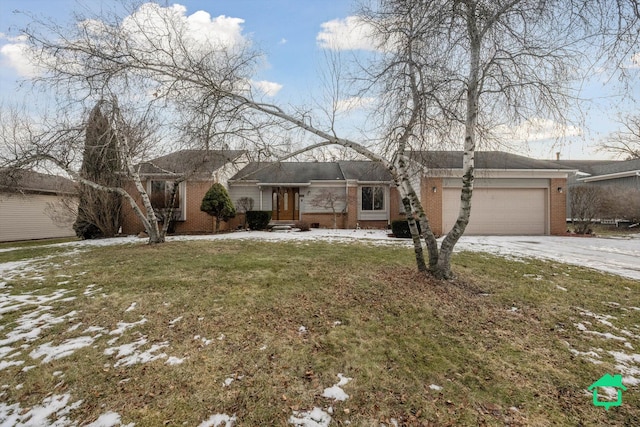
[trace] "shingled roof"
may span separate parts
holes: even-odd
[[[254,162],[249,164],[234,176],[231,180],[248,180],[266,183],[283,184],[287,183],[294,184],[308,183],[313,180],[344,180],[344,176],[337,162]]]
[[[611,165],[616,163],[620,163],[619,161],[611,160],[558,160],[554,162],[560,165],[583,172],[592,175],[600,174],[598,171]]]
[[[393,179],[390,172],[385,166],[378,162],[364,161],[342,161],[338,162],[343,173],[346,179],[354,179],[365,182],[383,182],[392,181]]]
[[[170,154],[156,158],[147,162],[140,164],[140,173],[143,175],[156,175],[187,174],[211,176],[216,171],[226,164],[237,159],[245,153],[245,151],[239,150],[181,150]]]
[[[0,191],[7,192],[30,193],[65,194],[75,194],[77,190],[75,182],[61,176],[46,174],[37,172],[30,170],[5,169],[0,171]]]
[[[271,184],[307,184],[313,181],[329,181],[353,179],[361,181],[391,181],[392,177],[383,165],[375,162],[365,161],[340,161],[338,162],[273,162],[251,163],[235,175],[231,180],[248,180]]]
[[[497,151],[477,151],[475,154],[475,169],[530,170],[538,169],[541,170],[571,170],[571,167],[562,165],[551,161],[534,159],[527,157],[505,152]],[[463,165],[463,151],[418,151],[410,153],[410,157],[417,162],[430,169],[461,169]]]

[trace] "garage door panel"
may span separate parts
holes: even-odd
[[[538,188],[517,189],[483,188],[476,188],[473,193],[471,215],[465,234],[490,235],[502,235],[506,234],[519,235],[542,235],[546,233],[547,214],[546,189]],[[443,192],[443,225],[445,233],[451,229],[457,219],[460,203],[460,189],[446,188]]]

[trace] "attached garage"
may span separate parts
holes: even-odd
[[[563,235],[566,231],[566,191],[567,176],[572,170],[549,161],[533,159],[514,154],[496,151],[480,151],[475,153],[475,176],[470,221],[464,233],[471,235]],[[455,224],[459,211],[463,171],[463,151],[424,151],[412,153],[416,175],[421,174],[420,197],[435,235],[447,234]]]
[[[470,221],[464,234],[471,235],[541,235],[548,234],[548,204],[547,188],[474,188]],[[443,188],[443,228],[446,232],[452,228],[457,218],[460,205],[460,188]]]

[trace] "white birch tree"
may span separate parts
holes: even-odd
[[[74,28],[46,27],[47,35],[30,28],[25,33],[42,66],[49,71],[48,81],[99,91],[105,81],[142,82],[154,89],[154,97],[169,104],[185,96],[206,100],[208,105],[224,104],[226,113],[260,115],[309,133],[320,141],[306,149],[334,144],[351,149],[373,161],[380,162],[390,171],[400,191],[413,235],[418,269],[441,278],[451,277],[451,255],[469,220],[475,173],[475,154],[480,137],[497,125],[513,125],[525,119],[542,116],[566,123],[566,109],[576,100],[572,85],[601,66],[617,67],[633,54],[638,35],[638,3],[634,0],[419,0],[379,0],[364,11],[362,19],[372,30],[372,37],[380,53],[372,67],[362,70],[363,91],[372,90],[383,96],[388,105],[382,109],[379,119],[386,131],[378,137],[384,147],[371,148],[369,144],[345,138],[332,125],[322,126],[307,112],[264,102],[251,87],[250,78],[257,56],[249,44],[205,43],[189,32],[187,22],[149,2],[124,19],[82,19]],[[422,148],[429,139],[439,144],[448,141],[463,149],[463,172],[460,210],[457,221],[439,247],[417,195],[411,184],[408,151]],[[419,237],[415,220],[420,221],[423,234]],[[424,258],[422,237],[428,252],[428,262]],[[154,22],[153,31],[149,31],[148,22]]]

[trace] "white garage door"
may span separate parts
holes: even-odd
[[[546,189],[538,188],[525,189],[519,188],[474,188],[470,221],[464,234],[487,235],[546,235],[547,202]],[[445,188],[443,192],[443,231],[448,232],[456,222],[460,204],[460,189]]]
[[[29,194],[25,195],[15,194],[8,195],[0,193],[0,242],[7,241],[67,237],[76,236],[72,228],[73,218],[66,225],[53,220],[47,212],[49,204],[59,203],[62,198],[50,195]]]

